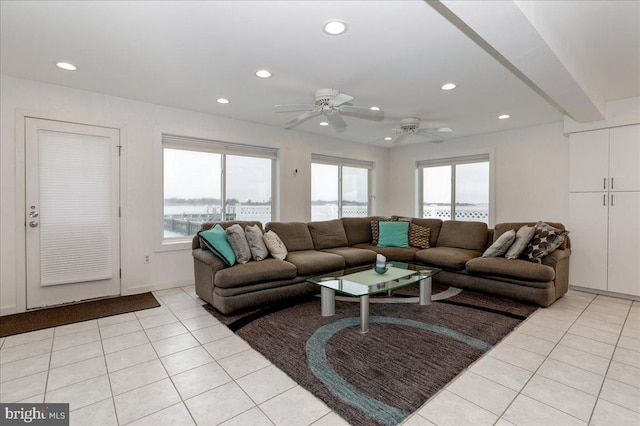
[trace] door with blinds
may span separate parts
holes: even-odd
[[[26,202],[25,210],[27,286],[27,309],[68,303],[120,294],[119,165],[119,130],[47,120],[27,118],[25,122]]]

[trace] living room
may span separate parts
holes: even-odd
[[[120,137],[119,206],[121,213],[119,224],[120,264],[119,294],[124,296],[153,291],[161,296],[181,295],[195,283],[190,241],[168,241],[163,238],[163,134],[214,142],[222,146],[262,148],[276,152],[273,175],[272,221],[305,222],[312,220],[312,157],[321,156],[372,163],[368,215],[418,217],[417,161],[484,155],[490,157],[489,224],[542,220],[562,223],[572,230],[570,207],[570,133],[638,124],[640,120],[640,83],[637,79],[639,67],[637,15],[632,33],[621,34],[621,39],[631,40],[626,56],[617,64],[620,73],[609,70],[608,79],[631,83],[624,89],[617,88],[609,100],[595,99],[601,87],[576,88],[583,77],[575,73],[571,90],[584,96],[572,112],[578,116],[583,108],[599,111],[600,118],[576,121],[558,110],[558,103],[568,112],[571,106],[559,89],[544,85],[556,106],[528,86],[540,70],[530,69],[527,83],[468,39],[480,61],[489,62],[485,77],[495,90],[495,80],[504,80],[504,91],[516,93],[508,111],[465,112],[460,118],[470,130],[466,134],[438,110],[441,104],[450,109],[461,109],[465,103],[451,97],[469,98],[465,111],[484,109],[480,97],[492,94],[475,89],[473,100],[460,77],[443,75],[434,87],[418,87],[419,94],[405,95],[424,99],[429,104],[411,113],[410,105],[394,112],[392,98],[378,99],[375,86],[382,86],[383,77],[372,77],[376,82],[364,88],[358,80],[368,74],[344,76],[340,64],[332,65],[333,74],[291,77],[286,69],[273,68],[272,81],[286,96],[260,100],[270,109],[252,112],[251,118],[239,119],[234,105],[254,102],[265,82],[252,75],[256,68],[272,63],[268,57],[288,48],[284,45],[269,46],[255,64],[217,47],[213,54],[246,67],[246,93],[235,85],[191,87],[193,103],[187,103],[170,81],[157,81],[153,69],[128,70],[125,66],[112,74],[137,82],[127,84],[161,90],[144,98],[136,89],[103,90],[111,80],[108,71],[92,85],[82,74],[104,72],[104,59],[95,59],[103,53],[107,56],[120,44],[126,45],[131,39],[104,39],[95,53],[77,64],[77,73],[54,69],[56,60],[74,61],[73,54],[63,51],[64,44],[46,45],[47,31],[26,36],[27,30],[17,31],[32,17],[45,24],[47,7],[54,14],[58,5],[13,5],[2,1],[2,73],[0,77],[1,123],[1,175],[2,183],[0,316],[28,311],[26,219],[29,207],[26,192],[26,118],[117,128]],[[298,114],[275,114],[272,105],[283,103],[312,103],[314,90],[333,86],[354,96],[353,106],[381,105],[386,117],[382,124],[347,116],[348,132],[336,132],[331,125],[318,131],[317,118],[288,131],[283,125]],[[401,118],[420,114],[425,127],[452,127],[452,136],[442,133],[443,144],[419,140],[397,145],[383,141],[382,126],[389,131],[398,127]],[[462,37],[467,37],[425,2],[408,2],[415,8]],[[318,13],[313,31],[332,44],[341,37],[323,34],[319,26],[333,15],[328,3],[326,12]],[[377,58],[372,49],[362,56],[366,66],[382,67],[385,61],[394,61],[392,46],[387,46],[389,57]],[[115,20],[125,27],[138,21],[145,6],[138,4]],[[79,11],[74,23],[86,18],[87,26],[96,18],[88,5],[65,6]],[[235,16],[232,4],[210,4],[217,16]],[[60,38],[64,42],[89,29],[80,26],[67,29],[71,34]],[[610,11],[625,5],[604,3],[588,11]],[[544,55],[555,52],[560,64],[566,57],[550,42]],[[451,78],[460,86],[449,93],[439,88]],[[187,71],[176,85],[188,87],[191,76]],[[350,24],[346,35],[357,30],[357,22],[338,15]],[[464,58],[451,57],[452,66],[465,67]],[[479,31],[483,27],[468,16],[467,25]],[[227,105],[214,102],[219,96],[228,96],[231,102]],[[638,2],[627,2],[631,13],[638,13]],[[497,120],[497,113],[511,113],[511,119]],[[187,47],[175,60],[189,59]],[[253,118],[268,115],[271,125]],[[540,85],[558,77],[540,77]],[[502,60],[515,59],[502,50]],[[405,60],[411,60],[410,52],[402,50]],[[308,61],[331,61],[323,56]],[[40,45],[47,53],[43,56],[36,48]],[[151,45],[140,45],[139,50],[149,50]],[[359,6],[348,5],[352,14]],[[526,3],[511,7],[526,9]],[[412,14],[419,23],[421,14]],[[488,16],[484,25],[493,24]],[[521,98],[532,101],[521,105]]]

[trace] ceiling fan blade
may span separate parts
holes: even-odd
[[[290,129],[307,120],[308,119],[318,115],[320,115],[321,111],[319,110],[313,110],[315,111],[310,111],[305,113],[286,123],[285,126],[286,129]]]
[[[280,105],[274,105],[277,113],[303,111],[311,111],[318,108],[316,105],[308,104],[284,104]]]
[[[398,144],[402,142],[408,135],[407,133],[401,133],[393,142],[393,144]]]
[[[350,101],[354,99],[352,96],[342,93],[340,93],[328,101],[328,104],[334,106],[338,106]]]
[[[326,115],[328,120],[337,131],[344,130],[347,126],[346,122],[344,120],[341,116],[339,112],[335,110],[330,110]]]
[[[352,115],[367,119],[376,120],[384,120],[384,112],[381,110],[372,110],[368,108],[357,107],[353,106],[344,105],[337,108],[339,111],[349,115]]]

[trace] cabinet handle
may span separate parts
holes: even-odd
[[[606,194],[603,194],[603,206],[606,206]]]
[[[610,196],[611,202],[611,206],[614,206],[614,194],[611,194]]]
[[[611,181],[611,189],[614,189],[614,179],[612,176]]]
[[[606,178],[607,177],[603,178],[603,189],[606,189]]]

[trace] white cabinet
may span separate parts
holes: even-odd
[[[640,296],[640,124],[622,127],[570,134],[570,191],[569,198],[572,253],[570,264],[570,285],[618,293]]]

